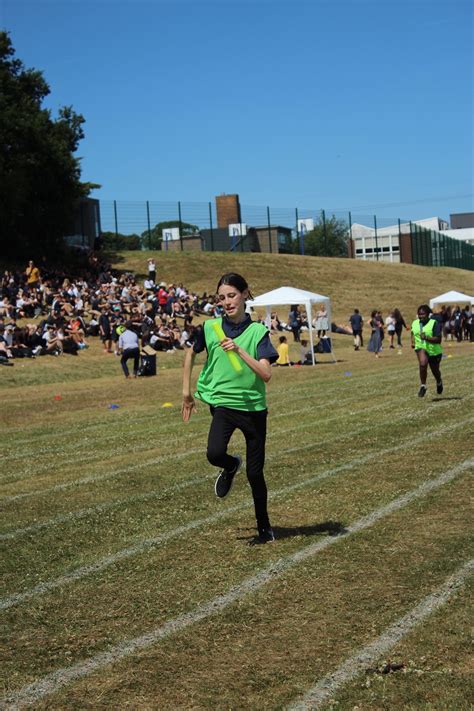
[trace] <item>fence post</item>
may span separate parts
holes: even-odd
[[[180,250],[183,251],[183,246],[182,227],[181,207],[181,204],[179,200],[178,203],[178,208],[179,224],[180,244]]]
[[[329,256],[327,252],[327,234],[326,221],[325,210],[321,208],[321,215],[323,226],[323,231],[324,249],[325,255],[323,256]]]
[[[149,205],[149,201],[146,201],[147,214],[148,234],[148,245],[150,251],[151,249],[151,233],[150,216]]]
[[[376,258],[378,262],[379,260],[379,256],[378,239],[377,224],[376,215],[374,215],[374,222],[375,236],[375,240]]]
[[[298,208],[295,208],[295,227],[296,243],[296,247],[298,250],[299,242],[299,236],[298,223],[299,217]]]
[[[267,218],[268,226],[269,246],[269,250],[271,254],[272,252],[272,243],[271,228],[270,213],[270,209],[267,205]]]
[[[355,245],[352,240],[352,218],[351,211],[348,212],[349,224],[349,228],[350,250],[348,250],[348,256],[352,256],[354,259],[356,258]]]
[[[211,250],[213,253],[214,249],[214,238],[213,231],[212,210],[212,206],[210,201],[209,204],[209,214],[210,230],[210,234]]]
[[[117,204],[115,199],[114,201],[114,210],[115,228],[115,232],[117,238],[118,236],[118,228],[117,209]]]

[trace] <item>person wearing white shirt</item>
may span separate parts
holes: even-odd
[[[131,378],[127,364],[128,359],[133,358],[133,377],[136,378],[138,374],[140,353],[138,336],[132,329],[132,321],[127,321],[125,325],[125,330],[119,337],[118,345],[119,353],[121,353],[121,364],[124,374],[127,379]]]

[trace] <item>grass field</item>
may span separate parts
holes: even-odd
[[[243,472],[226,501],[217,500],[213,491],[214,471],[204,458],[209,415],[203,405],[188,425],[180,423],[181,353],[160,354],[158,378],[124,381],[117,357],[102,355],[97,342],[78,356],[22,361],[0,371],[2,399],[2,619],[2,707],[48,709],[276,709],[291,708],[384,709],[469,709],[472,701],[472,660],[468,634],[472,613],[469,607],[470,577],[463,566],[473,558],[471,493],[474,458],[472,447],[473,404],[471,343],[447,344],[442,365],[446,392],[437,397],[431,382],[426,399],[417,399],[417,365],[406,335],[403,353],[385,350],[378,361],[364,350],[354,354],[349,337],[335,337],[337,364],[324,362],[313,368],[275,369],[268,391],[270,413],[266,473],[270,496],[269,510],[278,540],[274,544],[250,547],[254,523],[250,492]],[[423,616],[410,626],[405,616],[421,604]],[[388,663],[404,665],[397,672],[380,673]],[[357,653],[373,643],[372,653],[357,662]],[[230,451],[241,451],[242,438],[236,434]],[[386,635],[395,622],[399,637]],[[321,679],[327,690],[317,701]],[[438,606],[427,596],[440,594]]]

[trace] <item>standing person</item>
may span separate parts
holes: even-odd
[[[393,311],[385,318],[385,325],[387,330],[387,334],[390,339],[390,349],[394,349],[395,326],[396,322],[395,316]]]
[[[120,335],[118,341],[118,349],[121,356],[121,364],[124,374],[127,379],[131,378],[127,364],[128,359],[133,358],[133,377],[136,378],[138,374],[140,353],[138,336],[134,330],[133,332],[133,324],[130,320],[125,323],[125,330]]]
[[[246,441],[246,470],[253,497],[258,533],[255,543],[265,543],[275,541],[267,510],[267,489],[264,477],[264,469],[267,411],[265,385],[271,379],[271,363],[277,359],[278,355],[270,341],[268,330],[264,324],[253,322],[245,310],[245,303],[250,295],[248,283],[240,274],[228,273],[222,276],[217,287],[218,300],[224,309],[224,317],[206,320],[192,348],[187,351],[184,364],[182,418],[186,423],[196,410],[194,398],[191,394],[191,375],[196,354],[207,349],[207,360],[198,379],[196,396],[210,407],[212,420],[208,438],[207,457],[210,463],[221,468],[215,483],[215,494],[222,499],[229,493],[235,476],[241,467],[242,459],[237,455],[232,456],[227,453],[228,444],[235,429],[241,429]],[[212,324],[220,325],[225,336],[221,341]]]
[[[420,306],[417,311],[418,318],[413,321],[411,328],[411,333],[412,347],[415,351],[419,362],[420,388],[418,393],[418,397],[424,397],[427,390],[426,384],[428,364],[437,384],[437,393],[440,394],[444,391],[440,369],[440,364],[443,350],[441,345],[442,337],[442,327],[440,322],[431,316],[429,306],[425,304]]]
[[[149,258],[147,261],[148,265],[148,276],[149,280],[153,282],[154,285],[156,282],[156,266],[155,262],[153,258]]]
[[[402,348],[401,336],[403,328],[408,331],[409,329],[401,313],[397,307],[393,311],[393,315],[395,319],[395,331],[397,338],[397,343],[398,347]]]
[[[374,309],[371,313],[371,317],[368,322],[368,324],[371,330],[371,335],[368,346],[367,345],[367,350],[374,353],[377,359],[382,348],[381,329],[382,325],[378,316],[378,312]]]
[[[355,308],[353,313],[350,317],[349,321],[351,326],[354,339],[354,350],[357,352],[362,344],[363,317],[361,316],[358,308]]]
[[[25,271],[26,281],[28,289],[37,288],[40,286],[40,273],[39,268],[35,266],[33,261],[30,260],[27,267]]]
[[[112,333],[111,316],[109,308],[105,307],[102,311],[99,320],[99,333],[101,340],[103,343],[103,348],[105,353],[112,353]]]
[[[301,320],[301,316],[299,310],[298,305],[292,305],[289,313],[288,320],[291,329],[293,333],[294,342],[299,342],[300,340]]]
[[[316,315],[316,321],[315,326],[317,333],[318,338],[325,336],[327,331],[329,328],[328,319],[328,315],[324,303],[317,312]]]

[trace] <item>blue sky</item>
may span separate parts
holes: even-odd
[[[95,196],[105,200],[212,201],[216,194],[238,192],[243,204],[340,210],[415,218],[473,210],[473,45],[472,3],[461,0],[369,0],[300,2],[287,0],[155,1],[0,0],[0,26],[9,31],[18,56],[28,66],[42,70],[52,90],[46,105],[56,112],[59,106],[70,104],[86,118],[85,137],[78,152],[82,157],[83,179],[103,184]]]

